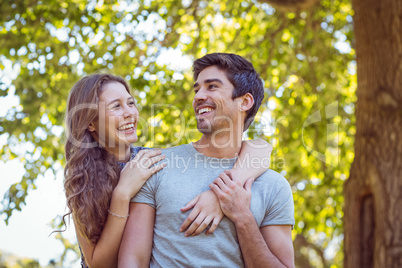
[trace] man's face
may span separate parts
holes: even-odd
[[[227,78],[224,71],[215,66],[211,66],[201,71],[194,86],[195,95],[193,101],[193,107],[196,115],[197,123],[197,127],[200,132],[204,134],[210,133],[211,134],[218,130],[227,129],[231,131],[240,126],[238,120],[240,116],[239,112],[240,98],[232,100],[232,95],[234,87]]]

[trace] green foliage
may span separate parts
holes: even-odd
[[[185,143],[198,139],[191,104],[193,94],[191,71],[188,66],[161,63],[161,58],[181,52],[190,61],[207,53],[220,51],[237,53],[250,59],[265,81],[266,97],[255,122],[247,133],[249,138],[262,137],[274,145],[271,168],[285,174],[294,190],[296,224],[294,234],[298,263],[318,267],[342,267],[342,249],[343,185],[353,159],[354,109],[356,82],[354,62],[355,53],[350,44],[353,37],[350,2],[343,0],[323,0],[308,10],[293,12],[277,11],[267,4],[254,1],[163,1],[89,1],[55,1],[18,0],[3,2],[0,11],[0,63],[1,69],[0,96],[14,92],[19,99],[19,105],[12,107],[4,117],[0,117],[0,135],[7,136],[7,144],[0,149],[1,160],[6,161],[17,158],[25,165],[26,173],[18,184],[12,185],[4,197],[2,211],[8,220],[14,210],[20,210],[38,175],[57,171],[64,164],[62,125],[67,96],[72,85],[84,75],[96,72],[111,72],[128,80],[137,99],[141,114],[138,145],[162,147]],[[2,78],[6,76],[6,65],[18,71],[11,84]],[[330,244],[331,250],[324,257],[323,252]]]
[[[10,254],[9,253],[0,251],[0,268],[23,268],[21,267],[28,268],[39,268],[40,266],[39,262],[36,260],[28,258],[20,257]]]

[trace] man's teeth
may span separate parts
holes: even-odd
[[[134,128],[134,124],[132,123],[128,124],[127,124],[123,126],[118,128],[119,130],[123,131],[129,129]]]
[[[199,114],[202,114],[208,112],[213,111],[213,109],[208,107],[209,108],[203,108],[198,111]]]

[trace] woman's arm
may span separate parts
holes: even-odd
[[[150,176],[166,166],[165,162],[164,164],[152,166],[166,157],[159,151],[147,150],[141,150],[134,159],[127,163],[121,172],[119,182],[113,192],[109,209],[109,214],[99,239],[96,244],[91,243],[81,234],[79,229],[76,227],[77,238],[85,258],[86,264],[90,267],[117,267],[118,253],[124,230],[128,217],[130,200],[135,195]]]
[[[153,234],[155,219],[155,209],[148,205],[143,203],[130,203],[130,217],[125,228],[123,238],[121,242],[119,253],[118,267],[122,268],[129,267],[149,267],[149,265],[151,258],[153,239]]]
[[[109,214],[104,227],[100,238],[96,244],[92,244],[85,238],[81,234],[76,224],[76,232],[78,241],[85,259],[86,264],[90,267],[117,267],[117,259],[119,246],[127,219],[126,217],[120,218]],[[130,199],[129,197],[124,197],[124,194],[114,190],[109,210],[118,215],[128,215]]]
[[[243,186],[249,177],[256,178],[269,169],[270,163],[270,156],[272,151],[272,147],[269,143],[264,140],[260,139],[251,140],[243,141],[241,150],[239,156],[232,169],[228,171],[233,179],[241,181]]]
[[[200,233],[211,224],[210,228],[207,230],[206,234],[212,233],[216,228],[223,217],[223,214],[216,196],[211,189],[198,195],[188,203],[180,210],[183,212],[193,209],[181,226],[179,231],[184,232],[186,236],[194,236]],[[272,146],[267,142],[261,139],[242,141],[242,147],[238,158],[233,168],[228,171],[233,179],[241,181],[243,185],[249,177],[256,178],[269,169],[270,159],[270,155],[272,151]]]

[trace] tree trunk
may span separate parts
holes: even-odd
[[[345,255],[344,263],[346,268],[395,267],[402,267],[402,115],[402,0],[353,0],[356,45],[358,86],[357,91],[355,151],[355,158],[351,168],[350,177],[345,184],[345,213],[344,217],[345,239],[344,245]]]

